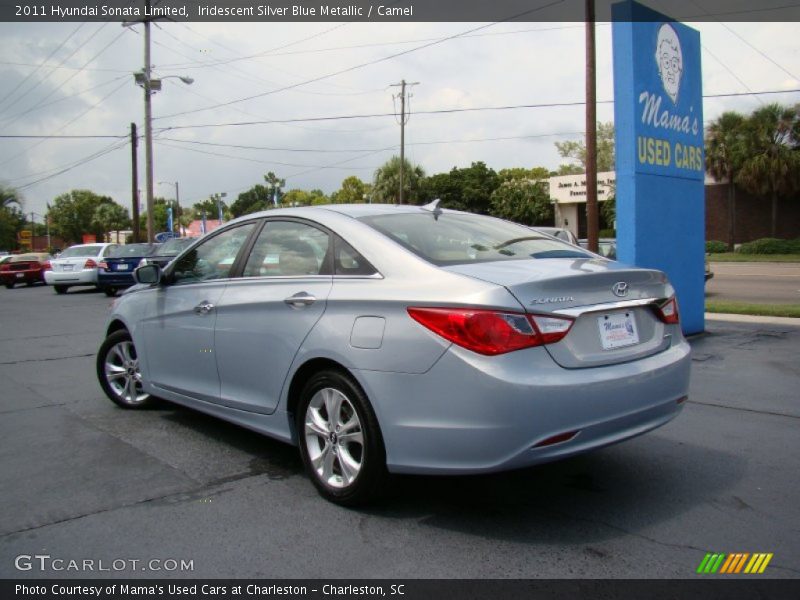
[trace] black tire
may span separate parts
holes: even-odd
[[[68,286],[60,285],[54,285],[54,289],[57,294],[64,294],[67,292]]]
[[[127,330],[118,330],[108,336],[102,344],[97,354],[96,365],[97,377],[102,389],[109,399],[122,408],[131,409],[140,409],[152,406],[156,399],[142,391],[140,372],[138,368],[138,356],[130,335]]]
[[[105,288],[101,288],[105,294],[105,295],[109,297],[113,297],[116,296],[117,290],[116,288],[112,287],[103,287]]]
[[[301,455],[306,471],[320,494],[329,501],[344,506],[362,505],[376,498],[384,489],[388,478],[384,445],[377,419],[367,397],[356,382],[349,375],[337,370],[324,370],[313,375],[303,388],[295,417]],[[339,414],[336,418],[335,432],[342,432],[332,436],[324,431],[334,429],[325,409],[327,405],[324,399],[327,394],[339,400]],[[306,429],[307,417],[313,421],[316,415],[325,425],[317,425],[317,430]],[[353,414],[357,417],[358,426],[347,428],[347,424],[353,424]],[[319,473],[314,464],[315,458],[323,471]],[[350,480],[356,462],[359,466]],[[324,473],[328,462],[328,478]],[[339,420],[346,415],[347,421]]]
[[[6,283],[5,286],[8,289],[12,289],[15,287],[15,283],[13,282],[9,283]]]

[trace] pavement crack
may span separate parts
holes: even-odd
[[[84,354],[72,355],[48,358],[25,359],[16,361],[0,362],[0,366],[15,365],[29,363],[56,361],[78,358],[82,358],[95,356],[95,353]]]
[[[45,404],[31,407],[27,407],[14,409],[10,410],[4,410],[0,411],[0,415],[12,414],[17,413],[43,409],[49,408],[60,407],[66,406],[67,403],[63,402],[61,403]]]
[[[800,419],[800,415],[795,415],[770,411],[759,410],[741,407],[736,407],[713,403],[693,400],[688,400],[687,403],[724,409],[754,413],[759,414],[783,417],[794,419]]]

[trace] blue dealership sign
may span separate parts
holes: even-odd
[[[704,330],[704,179],[702,77],[699,32],[634,2],[628,1],[613,5],[613,32],[616,142],[618,257],[622,262],[665,270],[676,290],[684,332],[695,333]]]

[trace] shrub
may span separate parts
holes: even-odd
[[[764,238],[741,244],[736,251],[743,254],[791,254],[800,253],[800,238],[792,240],[788,240],[772,238]]]
[[[727,244],[721,241],[715,240],[709,240],[711,241],[706,241],[706,245],[705,249],[706,253],[722,253],[727,252],[728,248]]]
[[[600,229],[598,235],[599,238],[616,238],[616,231],[613,229]]]

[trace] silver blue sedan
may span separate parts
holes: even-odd
[[[238,218],[194,243],[164,269],[152,264],[136,269],[137,285],[115,303],[97,359],[97,373],[104,392],[122,408],[141,408],[159,398],[190,407],[299,446],[309,476],[324,498],[346,505],[364,503],[382,490],[389,473],[470,474],[512,469],[558,459],[631,438],[667,423],[681,411],[689,385],[690,349],[681,332],[674,290],[662,272],[628,267],[518,225],[485,216],[442,210],[434,203],[424,207],[385,205],[343,205],[274,210]]]

